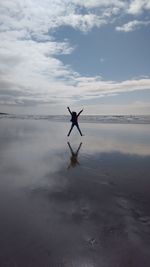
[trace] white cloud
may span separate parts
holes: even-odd
[[[125,1],[121,0],[73,0],[74,3],[87,8],[92,8],[101,7],[106,6],[104,7],[111,6],[115,6],[121,8],[125,6]]]
[[[81,95],[86,95],[86,97],[91,97],[103,96],[120,93],[123,92],[128,92],[140,90],[149,90],[150,88],[150,78],[148,79],[149,78],[126,80],[121,82],[113,81],[105,81],[103,80],[99,77],[93,77],[89,78],[83,77],[79,77],[75,79],[78,81],[78,89],[79,87],[81,91]]]
[[[122,104],[116,103],[118,104],[106,104],[100,103],[102,104],[87,105],[89,106],[84,105],[84,113],[92,115],[100,114],[103,115],[149,115],[150,107],[150,103],[142,102],[135,102],[133,101],[132,103]],[[80,106],[77,108],[80,109]]]
[[[66,40],[61,42],[56,42],[53,37],[53,31],[62,26],[70,26],[83,32],[87,32],[94,27],[100,27],[105,24],[110,23],[113,16],[117,16],[119,11],[127,6],[128,1],[114,0],[91,0],[87,1],[81,0],[19,0],[1,0],[0,3],[0,61],[0,86],[1,104],[18,105],[54,103],[62,103],[73,102],[77,99],[86,99],[97,96],[102,96],[125,91],[136,90],[150,89],[150,78],[120,82],[110,81],[103,81],[101,77],[82,77],[69,66],[63,64],[56,56],[62,54],[71,54],[75,48]],[[128,23],[121,27],[117,27],[118,30],[130,31],[140,26],[149,24],[149,20],[144,22],[136,20]],[[138,10],[149,9],[148,1],[145,1],[145,6],[140,5]],[[133,7],[130,3],[128,11],[133,13]],[[85,8],[84,15],[80,9]],[[98,11],[94,11],[94,8],[98,8]],[[101,62],[103,62],[103,58],[100,58]]]
[[[76,29],[80,29],[81,31],[86,32],[92,29],[94,26],[99,27],[107,23],[106,20],[100,18],[100,17],[93,14],[88,14],[84,15],[78,14],[68,14],[70,15],[60,18],[60,24],[67,25],[71,26]],[[58,20],[59,22],[59,19]]]
[[[54,41],[52,34],[54,29],[60,26],[67,25],[85,32],[95,26],[99,27],[106,22],[95,14],[89,13],[83,15],[78,12],[74,3],[68,0],[59,1],[59,0],[51,1],[53,0],[33,0],[22,0],[21,2],[18,0],[1,0],[0,5],[0,26],[0,40],[3,40],[0,44],[0,64],[1,70],[0,74],[1,82],[1,103],[10,104],[18,104],[30,102],[40,103],[53,102],[60,102],[64,96],[66,100],[76,94],[77,89],[69,84],[75,82],[76,76],[80,75],[71,69],[71,67],[63,65],[61,61],[56,58],[56,55],[63,54],[68,54],[72,52],[74,48],[66,41],[58,42]]]
[[[75,4],[74,1],[64,0],[62,1],[58,0],[52,1],[54,0],[42,0],[44,1],[36,0],[22,0],[21,2],[18,0],[10,1],[12,0],[4,1],[6,0],[1,0],[0,7],[0,12],[1,16],[0,20],[1,26],[1,32],[2,30],[6,31],[11,29],[20,30],[25,30],[28,37],[33,34],[37,34],[41,36],[45,34],[50,30],[65,25],[69,25],[82,31],[87,31],[91,29],[91,28],[95,26],[100,27],[103,23],[102,16],[96,16],[93,12],[84,14],[80,13]]]
[[[121,26],[117,26],[116,29],[117,31],[130,32],[140,28],[140,27],[144,26],[148,26],[150,23],[150,21],[144,21],[135,20],[131,21]]]
[[[135,0],[131,1],[128,9],[128,13],[132,14],[133,15],[141,14],[144,10],[150,10],[150,0]]]

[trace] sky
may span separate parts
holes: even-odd
[[[120,115],[129,114],[137,115],[150,113],[150,0],[20,0],[0,0],[0,112],[4,112],[22,114],[67,114],[67,105],[73,110],[79,110],[84,107],[84,114]]]

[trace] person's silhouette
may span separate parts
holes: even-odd
[[[80,165],[78,161],[78,154],[81,147],[82,143],[80,143],[78,149],[77,148],[76,152],[74,152],[69,142],[66,143],[68,144],[71,154],[70,161],[70,165],[69,163],[68,170],[70,167],[74,167],[73,168],[77,166],[78,165]]]
[[[82,136],[82,133],[79,127],[78,122],[78,118],[81,113],[82,113],[83,109],[77,114],[77,113],[73,111],[71,112],[70,108],[68,107],[67,106],[69,113],[70,111],[71,116],[71,120],[70,120],[72,123],[70,130],[68,134],[68,136],[69,136],[74,126],[76,126],[81,136]]]

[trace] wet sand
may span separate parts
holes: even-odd
[[[150,267],[150,261],[150,129],[150,125],[96,124],[81,123],[81,129],[85,135],[81,138],[75,129],[68,139],[67,135],[70,125],[66,123],[35,120],[1,119],[0,136],[0,246],[0,267],[7,267],[61,267]]]

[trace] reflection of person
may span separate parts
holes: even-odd
[[[72,123],[70,130],[68,134],[68,136],[69,136],[74,126],[76,126],[81,136],[82,136],[82,133],[79,127],[78,122],[78,118],[81,113],[83,110],[83,108],[77,115],[77,113],[73,111],[71,112],[70,108],[68,107],[67,106],[69,113],[70,111],[71,116],[71,120],[70,120]]]
[[[82,143],[80,143],[78,148],[76,152],[74,152],[69,142],[66,144],[68,144],[71,154],[70,161],[70,165],[69,163],[68,169],[71,167],[77,167],[75,166],[80,165],[78,161],[78,154],[81,147]]]

